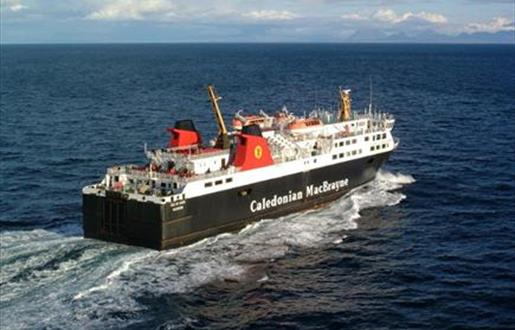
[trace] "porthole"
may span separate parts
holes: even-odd
[[[242,190],[241,189],[238,193],[238,195],[242,197],[245,196],[249,195],[252,191],[252,189],[250,188]]]

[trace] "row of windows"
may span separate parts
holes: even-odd
[[[381,133],[383,134],[377,134],[372,136],[372,141],[383,139],[386,139],[386,133]],[[366,136],[365,139],[365,141],[369,141],[369,136]]]
[[[370,148],[371,151],[383,149],[388,147],[390,145],[388,144],[384,144],[380,145],[372,146]]]
[[[215,187],[217,185],[221,185],[223,182],[223,180],[217,180],[213,182],[206,182],[204,186],[207,188],[208,187],[212,187],[214,183]],[[226,178],[225,181],[225,183],[230,183],[234,180],[231,178]]]
[[[185,198],[185,194],[182,194],[178,195],[173,195],[172,200],[174,202],[182,200],[186,199]],[[142,196],[142,200],[146,200],[146,196]],[[165,199],[161,199],[162,202],[165,202]]]
[[[156,188],[156,181],[154,180],[135,180],[131,178],[129,179],[128,180],[129,184],[135,184],[136,182],[136,185],[144,184],[153,187],[151,188]],[[179,187],[178,186],[177,182],[170,183],[162,182],[161,181],[160,187],[163,188],[176,189]],[[115,177],[115,182],[118,182],[118,177]]]
[[[334,160],[338,158],[341,158],[353,156],[362,153],[362,150],[360,149],[356,150],[355,150],[344,153],[346,152],[343,152],[338,154],[334,154],[332,155],[332,159]]]
[[[356,144],[357,142],[356,138],[351,140],[341,141],[339,143],[335,143],[334,147],[341,147],[345,145]]]
[[[162,182],[161,184],[161,188],[172,188],[172,183],[168,183]],[[173,184],[173,188],[175,189],[177,188],[177,184],[175,181]]]
[[[355,144],[357,143],[357,139],[351,139],[353,140],[348,139],[350,140],[342,141],[338,142],[334,144],[334,147],[342,147],[345,145]],[[378,133],[380,134],[372,135],[372,141],[374,141],[387,138],[387,134],[385,133]],[[369,141],[370,137],[368,136],[366,136],[364,140],[365,140],[365,142]]]

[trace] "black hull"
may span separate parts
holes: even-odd
[[[186,200],[181,205],[168,203],[164,205],[124,199],[120,193],[107,193],[106,197],[83,194],[84,237],[145,247],[160,250],[185,245],[216,234],[237,230],[252,222],[265,218],[272,218],[298,211],[315,207],[339,198],[350,190],[375,178],[378,169],[390,156],[386,153],[296,174]],[[307,187],[322,187],[324,182],[337,183],[327,189],[314,190]]]

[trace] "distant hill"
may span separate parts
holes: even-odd
[[[379,42],[418,43],[492,43],[515,44],[515,31],[502,31],[495,33],[488,33],[484,32],[478,33],[463,33],[454,36],[442,34],[432,31],[425,31],[418,33],[415,35],[409,35],[405,33],[391,33],[383,32],[383,34],[378,34],[376,30],[360,30],[350,37],[348,41],[355,42]]]

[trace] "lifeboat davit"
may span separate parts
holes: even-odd
[[[254,115],[248,115],[246,116],[240,115],[237,117],[233,118],[232,122],[234,130],[240,130],[245,126],[257,125],[261,127],[259,128],[264,128],[264,126],[266,119],[264,116]]]

